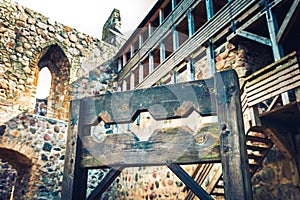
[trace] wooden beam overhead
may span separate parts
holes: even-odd
[[[299,7],[299,4],[300,0],[294,0],[290,8],[285,17],[285,18],[280,27],[277,34],[277,42],[280,43],[286,34],[288,27],[292,25],[292,24],[296,21],[292,19],[295,17],[296,11]]]
[[[241,30],[242,31],[238,31],[237,34],[238,35],[254,41],[268,46],[272,46],[271,40],[267,38],[263,37],[253,33],[251,33],[247,31]]]
[[[264,129],[265,133],[269,136],[272,141],[276,146],[284,155],[285,157],[289,159],[293,159],[293,152],[291,148],[293,145],[290,144],[287,139],[285,139],[282,137],[280,132],[269,123],[266,124],[269,124],[265,126],[269,128],[266,128]]]

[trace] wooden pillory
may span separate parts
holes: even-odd
[[[252,194],[242,115],[241,111],[238,78],[233,70],[216,73],[214,78],[178,84],[114,93],[71,101],[70,120],[67,143],[63,182],[62,199],[68,200],[73,199],[99,199],[104,192],[125,167],[165,165],[201,199],[213,199],[210,195],[195,182],[179,165],[213,162],[222,162],[225,195],[225,199],[248,199],[252,199]],[[187,118],[194,110],[202,116],[218,115],[218,124],[217,141],[210,144],[210,148],[206,145],[197,144],[197,135],[185,126],[181,126],[155,130],[147,141],[140,141],[134,134],[127,132],[108,134],[104,134],[103,139],[99,142],[94,141],[91,136],[91,126],[96,126],[101,120],[107,124],[117,124],[132,123],[142,111],[148,111],[155,120],[166,120],[182,118]],[[103,168],[110,167],[110,171],[90,195],[86,197],[88,169]],[[211,149],[208,153],[207,149]]]

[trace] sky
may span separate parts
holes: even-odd
[[[81,32],[85,33],[97,38],[101,39],[101,34],[102,28],[114,8],[119,9],[121,14],[121,32],[128,36],[128,32],[132,32],[139,24],[154,5],[158,0],[87,0],[83,1],[75,0],[14,0],[22,5],[40,13],[47,17],[52,19],[58,22],[76,29]]]

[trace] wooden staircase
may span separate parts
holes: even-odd
[[[261,127],[252,127],[246,134],[246,140],[247,150],[249,162],[249,169],[251,177],[255,174],[255,172],[261,168],[263,161],[268,153],[271,149],[274,143],[270,140]],[[221,174],[218,179],[217,181],[209,183],[213,185],[212,190],[208,192],[217,199],[220,199],[220,197],[224,197],[224,182],[222,174]]]
[[[299,60],[300,56],[299,52],[292,52],[292,53],[277,61],[265,67],[254,73],[242,81],[241,88],[241,98],[242,110],[244,117],[244,122],[246,137],[246,144],[249,162],[249,167],[251,178],[261,167],[264,159],[274,144],[287,158],[292,159],[294,154],[292,148],[292,144],[288,142],[286,138],[282,138],[281,130],[276,125],[276,121],[287,120],[283,123],[293,125],[298,124],[297,118],[298,120],[300,117],[300,108],[299,104],[300,100],[300,69]],[[217,179],[211,179],[207,185],[200,182],[198,182],[209,194],[214,196],[217,199],[224,199],[224,182],[221,172]],[[289,94],[293,90],[296,102],[291,101]],[[187,196],[187,200],[194,199]],[[199,176],[202,173],[198,173],[195,177]],[[261,107],[261,105],[265,105],[267,107]],[[284,100],[288,97],[288,101]],[[278,104],[281,105],[278,109]]]

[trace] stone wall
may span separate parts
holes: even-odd
[[[61,186],[63,171],[65,148],[67,129],[67,123],[65,122],[39,116],[22,114],[17,117],[12,119],[5,124],[7,125],[2,125],[2,129],[0,137],[0,151],[2,162],[1,168],[5,170],[6,162],[13,166],[17,173],[17,177],[14,190],[14,199],[60,199]],[[7,179],[5,188],[6,187],[12,186]],[[4,193],[0,193],[0,195],[5,195]],[[6,179],[9,177],[1,177]]]
[[[52,20],[36,12],[22,6],[10,0],[0,0],[0,160],[0,169],[1,173],[0,180],[0,199],[7,199],[12,191],[15,199],[60,199],[61,187],[67,130],[69,103],[71,99],[98,94],[105,93],[112,89],[115,74],[111,64],[111,60],[118,48],[81,32]],[[50,70],[52,77],[46,117],[31,115],[35,112],[36,96],[36,90],[38,82],[39,71],[45,67]],[[11,170],[16,172],[16,177],[8,175]]]
[[[217,71],[221,71],[230,69],[234,69],[238,75],[241,79],[264,67],[273,62],[273,57],[272,53],[268,47],[260,45],[254,42],[250,41],[245,41],[241,39],[237,42],[231,43],[226,43],[217,48],[215,52],[215,57],[216,67]]]
[[[12,165],[5,161],[0,159],[0,167],[1,165],[0,172],[0,199],[10,199],[11,194],[13,189],[14,189],[14,185],[16,181],[17,173],[16,169],[14,169]]]
[[[117,50],[117,47],[101,41],[86,34],[78,32],[77,30],[59,23],[29,9],[25,8],[10,0],[0,0],[0,100],[0,122],[4,122],[8,118],[24,111],[32,113],[35,107],[36,85],[37,87],[38,73],[42,67],[48,67],[52,74],[52,80],[51,91],[49,99],[50,108],[49,117],[59,118],[67,120],[68,102],[76,94],[72,94],[69,85],[82,76],[78,71],[83,67],[85,59],[88,55],[93,54],[97,51],[97,60],[90,61],[98,64],[92,66],[101,68],[102,63],[106,65],[113,56]],[[86,83],[86,81],[77,84],[81,85]],[[60,54],[54,53],[60,50]],[[54,104],[57,107],[50,107]],[[90,71],[91,66],[87,67]],[[89,71],[84,72],[89,74]],[[107,74],[111,73],[106,71]]]
[[[259,200],[269,199],[276,200],[283,200],[281,199],[293,200],[300,199],[300,190],[299,185],[293,183],[293,177],[295,172],[292,166],[292,161],[286,159],[282,153],[274,146],[264,161],[263,166],[252,178],[252,185],[253,189],[254,199]]]
[[[60,199],[61,187],[65,149],[65,141],[67,130],[69,100],[113,91],[115,72],[111,60],[118,48],[59,23],[29,9],[21,6],[10,0],[0,0],[0,156],[0,198],[7,199],[13,190],[14,199]],[[133,168],[125,169],[104,195],[103,199],[184,199],[184,184],[165,167],[148,167],[146,168]],[[231,44],[227,43],[216,49],[216,64],[217,70],[235,69],[241,78],[272,62],[272,57],[269,50],[251,42],[242,40],[237,43]],[[291,184],[289,170],[284,159],[280,159],[275,162],[266,162],[263,170],[258,173],[252,180],[254,185],[254,195],[256,199],[282,199],[297,199],[297,188]],[[52,81],[47,118],[23,113],[21,112],[34,113],[38,73],[42,67],[48,67],[52,74]],[[103,178],[108,170],[89,170],[89,181],[88,192],[92,191]],[[206,77],[205,68],[208,60],[204,59],[199,61],[196,76],[198,80]],[[107,134],[113,133],[112,128],[100,123],[99,127]],[[191,174],[195,166],[185,166],[185,170]],[[280,180],[286,181],[279,185]],[[29,184],[26,188],[24,183]]]

